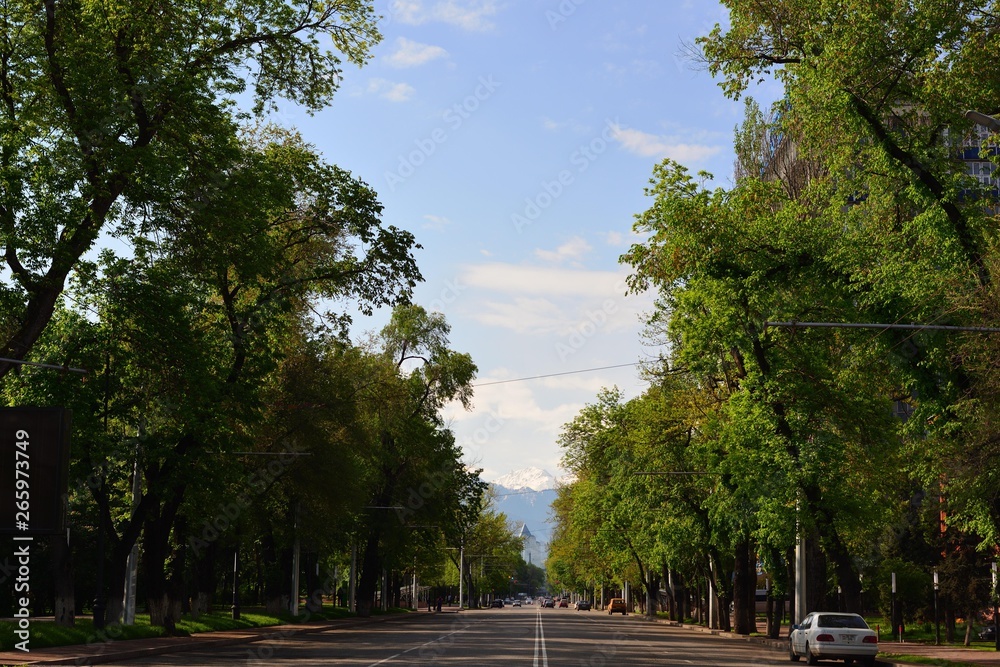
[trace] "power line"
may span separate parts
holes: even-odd
[[[996,333],[1000,332],[1000,328],[995,327],[963,326],[924,324],[867,323],[821,322],[774,322],[770,321],[764,323],[766,327],[785,327],[794,328],[798,327],[809,328],[851,328],[897,330],[918,330],[976,332]]]
[[[597,367],[549,374],[526,377],[495,381],[475,384],[472,386],[478,387],[502,384],[516,382],[547,378],[589,372],[612,369],[637,366],[642,362],[634,362],[632,363],[623,364],[601,367]]]
[[[525,491],[515,491],[502,494],[495,494],[495,498],[501,498],[510,496],[534,494],[543,493],[544,491],[529,490]]]

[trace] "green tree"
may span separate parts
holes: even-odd
[[[980,136],[963,114],[968,108],[996,114],[1000,79],[992,65],[997,54],[997,4],[991,0],[964,2],[867,2],[818,3],[807,0],[786,0],[769,4],[728,1],[731,22],[699,40],[706,64],[729,96],[740,97],[752,81],[774,77],[786,91],[774,129],[782,134],[787,151],[818,167],[813,187],[793,195],[825,207],[824,214],[803,214],[803,228],[836,230],[825,249],[802,257],[821,264],[829,282],[851,298],[855,311],[832,312],[825,320],[991,325],[997,322],[996,278],[995,193],[968,176],[959,156],[980,146]],[[984,538],[983,547],[997,543],[1000,489],[991,463],[997,456],[994,418],[998,397],[994,375],[982,361],[996,356],[994,339],[977,335],[884,332],[881,336],[892,342],[884,354],[898,374],[897,389],[886,394],[905,401],[912,413],[904,430],[908,450],[899,465],[921,485],[947,497],[948,523]]]
[[[317,324],[309,322],[312,305],[320,297],[352,297],[363,311],[404,299],[420,276],[410,253],[414,240],[408,233],[380,224],[380,206],[372,190],[343,171],[326,164],[294,135],[270,133],[258,140],[247,140],[233,150],[241,157],[217,172],[207,204],[192,206],[198,192],[188,192],[160,216],[168,236],[157,245],[137,238],[134,257],[123,260],[105,252],[98,266],[85,266],[73,298],[100,318],[100,330],[75,341],[63,339],[61,357],[84,348],[101,374],[99,385],[105,392],[99,413],[121,438],[143,438],[141,450],[96,437],[83,441],[83,459],[98,470],[114,460],[128,478],[131,462],[138,454],[145,486],[140,504],[123,519],[117,518],[111,494],[128,498],[127,485],[93,488],[104,527],[112,542],[110,590],[120,590],[127,554],[143,530],[144,582],[154,622],[168,625],[176,619],[179,583],[184,569],[186,528],[205,518],[183,512],[187,493],[203,494],[228,452],[245,450],[262,418],[266,391],[276,385],[275,373],[304,330],[337,328],[345,316],[331,315]],[[240,478],[240,466],[221,468]],[[265,447],[281,449],[281,438]],[[111,619],[117,618],[118,606],[111,607]]]
[[[234,98],[250,89],[257,114],[281,97],[315,111],[328,104],[341,79],[340,57],[360,66],[380,38],[369,1],[339,0],[332,2],[257,0],[250,2],[169,2],[151,6],[134,2],[33,3],[19,0],[3,6],[0,47],[0,213],[0,240],[11,279],[0,291],[2,357],[23,359],[49,322],[72,271],[105,231],[124,236],[143,224],[144,210],[169,206],[178,193],[177,184],[193,173],[203,173],[224,160],[236,132]],[[11,362],[0,362],[0,377],[13,368]]]
[[[861,589],[851,544],[865,542],[852,533],[867,522],[854,522],[847,517],[876,516],[890,488],[870,470],[890,468],[897,455],[889,397],[899,394],[886,349],[868,336],[848,332],[810,331],[785,332],[763,327],[768,320],[855,320],[858,312],[848,290],[841,290],[837,272],[825,258],[837,251],[835,227],[824,224],[825,215],[837,220],[840,210],[824,209],[822,182],[810,187],[819,194],[790,201],[777,184],[747,178],[730,190],[705,191],[681,166],[666,162],[657,167],[648,194],[655,200],[651,208],[637,218],[636,230],[650,235],[648,241],[634,246],[622,259],[634,268],[633,289],[659,288],[666,326],[676,366],[694,374],[706,386],[726,386],[725,404],[713,426],[723,484],[733,496],[716,496],[720,518],[749,515],[730,511],[734,501],[750,510],[758,527],[745,524],[740,531],[754,530],[761,537],[787,538],[797,502],[801,509],[800,520],[836,569],[836,578],[856,609]],[[820,567],[811,580],[815,609],[824,596],[826,578]],[[772,545],[782,552],[788,543]]]
[[[472,396],[471,382],[477,370],[469,355],[448,348],[449,327],[440,313],[429,313],[417,305],[395,307],[390,321],[379,335],[378,348],[369,351],[365,372],[358,377],[357,391],[367,435],[363,449],[364,483],[369,493],[363,526],[357,537],[360,543],[358,595],[358,614],[370,615],[381,571],[387,567],[407,567],[409,563],[396,561],[400,546],[408,544],[413,534],[409,526],[438,525],[450,545],[456,547],[479,512],[484,485],[476,472],[466,470],[452,433],[444,427],[439,410],[452,399],[468,407]]]

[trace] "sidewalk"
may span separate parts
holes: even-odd
[[[877,664],[881,667],[913,667],[913,665],[926,663],[907,662],[885,656],[903,655],[945,660],[956,664],[973,666],[988,665],[1000,667],[1000,652],[955,646],[938,646],[913,642],[893,642],[884,640],[879,642],[879,658]],[[782,629],[782,639],[774,640],[763,637],[748,637],[716,630],[711,630],[699,625],[687,625],[658,618],[657,622],[740,641],[762,644],[788,653],[787,626]],[[835,664],[832,660],[824,664]]]
[[[384,622],[394,618],[408,618],[407,614],[375,616],[366,618],[347,618],[303,624],[293,624],[226,631],[198,633],[185,637],[163,637],[140,639],[100,641],[85,645],[72,645],[34,650],[28,652],[14,651],[0,652],[0,666],[21,665],[91,665],[118,662],[168,653],[176,653],[218,647],[281,640],[297,634],[304,634],[351,628],[378,622]],[[445,609],[440,613],[457,613],[457,608]]]

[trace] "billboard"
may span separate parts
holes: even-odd
[[[65,503],[68,481],[71,411],[63,408],[0,408],[0,534],[27,535],[43,535],[63,532],[65,528]]]

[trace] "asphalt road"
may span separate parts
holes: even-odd
[[[529,665],[533,667],[582,666],[656,666],[742,667],[789,664],[787,654],[749,643],[644,621],[636,617],[563,609],[528,607],[405,616],[365,627],[294,636],[276,636],[254,643],[208,651],[187,652],[128,662],[132,665],[182,665],[189,667],[224,665],[282,666],[343,665],[363,667],[401,667],[407,665]]]

